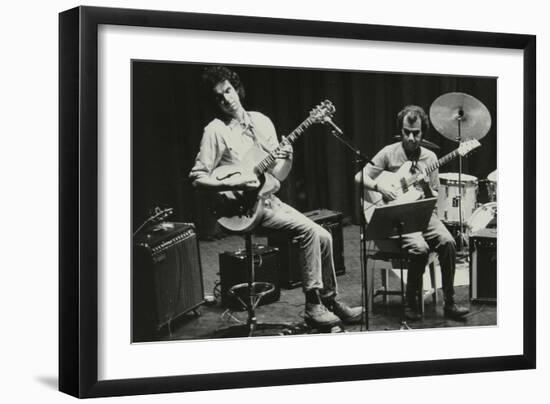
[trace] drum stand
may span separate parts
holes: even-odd
[[[465,93],[457,92],[451,92],[439,96],[432,104],[430,108],[430,118],[433,125],[440,134],[450,140],[460,142],[463,140],[463,136],[468,139],[481,139],[487,134],[491,126],[491,116],[489,111],[482,102],[472,96]],[[462,206],[462,194],[463,190],[462,179],[462,154],[459,157],[458,200],[459,214],[459,226],[458,243],[461,251],[465,245],[464,228]],[[458,137],[455,136],[458,129]]]
[[[463,222],[462,201],[463,187],[461,179],[462,173],[462,155],[459,154],[458,159],[459,164],[458,179],[458,198],[459,220],[458,240],[457,251],[457,256],[467,257],[468,253],[466,250],[468,246],[465,240]],[[461,132],[461,122],[464,115],[464,111],[461,107],[458,111],[457,124],[458,132],[458,136],[456,139],[460,147],[462,139]]]

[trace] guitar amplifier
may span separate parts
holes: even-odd
[[[470,263],[470,300],[489,303],[496,303],[497,293],[497,231],[495,227],[490,229],[483,229],[471,235],[469,239]]]
[[[204,291],[198,244],[194,224],[165,222],[151,228],[135,238],[133,248],[132,277],[132,338],[133,342],[151,341],[156,337],[163,326],[168,325],[176,318],[185,313],[195,309],[204,302]]]
[[[242,309],[242,305],[235,296],[230,295],[228,292],[232,286],[248,282],[249,271],[247,267],[246,251],[243,249],[233,252],[226,252],[219,254],[220,277],[222,304],[223,306],[235,309]],[[270,247],[260,244],[255,244],[253,247],[255,282],[265,282],[272,283],[275,287],[275,289],[261,298],[259,305],[263,305],[280,300],[280,292],[278,272],[279,268],[279,252],[277,248]]]
[[[279,275],[279,279],[282,287],[289,289],[301,286],[301,270],[299,256],[299,247],[297,237],[292,238],[288,232],[280,231],[273,231],[268,236],[268,245],[278,248],[280,252],[280,259],[281,263]],[[323,227],[331,233],[333,240],[333,255],[336,275],[340,275],[345,274],[343,231],[342,223],[343,217],[343,213],[324,209],[319,209],[309,212],[305,212],[304,215]]]

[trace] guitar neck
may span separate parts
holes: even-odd
[[[425,174],[427,175],[434,171],[434,170],[439,168],[441,166],[446,164],[458,156],[459,152],[459,149],[455,149],[455,150],[439,159],[439,160],[427,167]]]
[[[423,174],[428,175],[436,169],[443,165],[448,163],[459,155],[459,149],[457,149],[452,152],[444,156],[434,163],[428,166]],[[404,187],[407,188],[416,184],[419,179],[418,175],[414,175],[405,181]]]
[[[284,147],[288,145],[292,145],[305,131],[306,129],[314,123],[311,118],[307,118],[293,131],[289,134],[283,142],[282,142],[263,159],[255,168],[255,172],[258,176],[266,172],[275,162],[277,153]]]

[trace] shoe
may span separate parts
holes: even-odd
[[[469,313],[469,309],[459,306],[454,303],[450,304],[446,304],[444,308],[444,315],[449,318],[457,320],[464,320],[464,316]]]
[[[422,319],[422,314],[420,313],[418,301],[416,294],[407,293],[405,301],[405,305],[404,314],[405,318],[410,321],[418,321]]]
[[[323,299],[323,304],[333,313],[346,324],[352,324],[361,322],[363,310],[362,306],[352,307],[337,299]]]
[[[331,327],[340,324],[341,322],[340,318],[327,309],[324,305],[318,304],[306,303],[304,318],[307,324],[313,327]]]
[[[409,305],[406,305],[404,314],[406,319],[410,321],[418,321],[422,319],[422,315],[420,314],[416,308]]]

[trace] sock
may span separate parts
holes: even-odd
[[[312,290],[305,291],[305,295],[306,303],[315,304],[321,304],[321,302],[318,289],[310,289]]]

